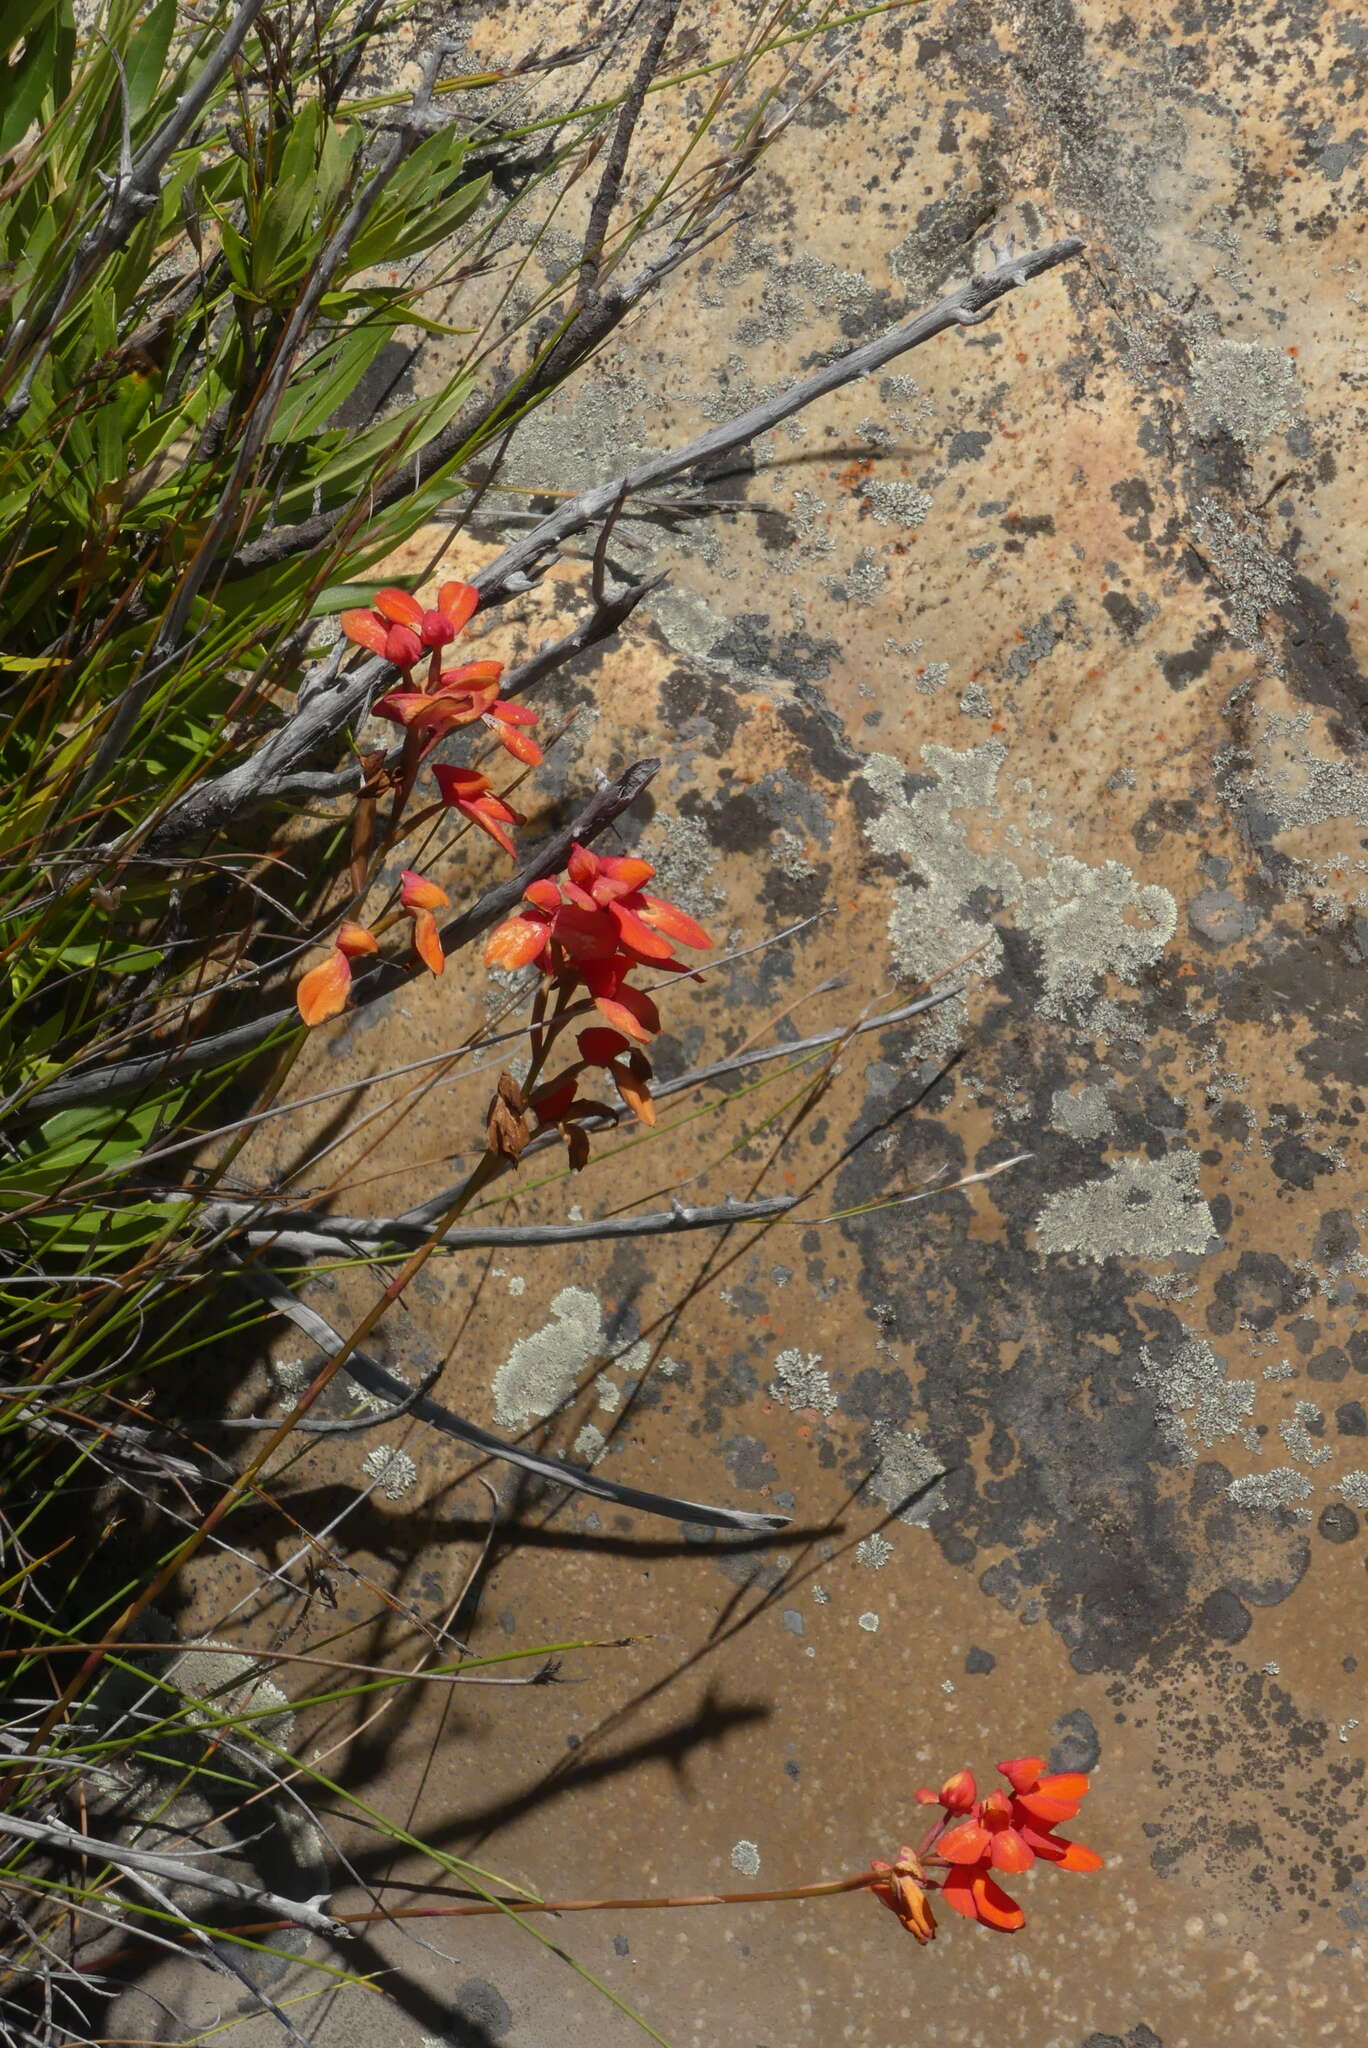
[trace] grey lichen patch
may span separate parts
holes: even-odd
[[[1279,1433],[1289,1453],[1301,1462],[1314,1467],[1327,1462],[1331,1454],[1329,1447],[1317,1442],[1315,1431],[1324,1427],[1324,1415],[1315,1403],[1302,1400],[1296,1402],[1293,1417],[1284,1419],[1279,1425]]]
[[[574,1438],[573,1455],[585,1465],[593,1466],[602,1458],[607,1448],[607,1439],[603,1431],[592,1423],[585,1423]]]
[[[874,1532],[855,1546],[855,1557],[860,1564],[871,1570],[882,1569],[894,1555],[893,1545],[878,1533]]]
[[[872,606],[882,598],[888,579],[887,569],[876,560],[872,551],[866,549],[861,551],[850,567],[839,576],[826,579],[826,588],[832,596],[864,608]]]
[[[833,1413],[838,1403],[828,1375],[821,1367],[821,1354],[806,1355],[791,1347],[778,1355],[774,1365],[775,1378],[769,1390],[771,1397],[796,1411],[811,1409],[825,1416]]]
[[[655,866],[657,893],[702,920],[715,913],[725,904],[724,891],[710,878],[720,869],[722,856],[709,838],[705,825],[697,817],[673,816],[667,819],[657,818],[642,837],[639,853]]]
[[[551,1319],[542,1329],[517,1341],[493,1378],[496,1426],[515,1429],[550,1415],[571,1395],[590,1358],[604,1346],[601,1307],[593,1294],[578,1287],[566,1287],[551,1302]]]
[[[1080,1141],[1087,1141],[1104,1135],[1113,1128],[1114,1119],[1108,1104],[1106,1089],[1097,1085],[1085,1085],[1076,1092],[1060,1090],[1052,1094],[1051,1121],[1053,1127]]]
[[[742,1839],[735,1844],[730,1853],[730,1862],[733,1868],[745,1877],[753,1877],[759,1874],[761,1861],[759,1847],[754,1841]]]
[[[1158,1416],[1161,1433],[1186,1466],[1197,1462],[1199,1446],[1208,1447],[1232,1435],[1240,1435],[1250,1450],[1258,1454],[1259,1438],[1245,1423],[1254,1408],[1255,1381],[1227,1379],[1223,1365],[1204,1338],[1193,1336],[1166,1359],[1159,1359],[1143,1346],[1138,1380],[1152,1388],[1163,1405]]]
[[[880,1626],[880,1617],[875,1611],[867,1611],[858,1616],[858,1625],[860,1629],[868,1633],[877,1633]]]
[[[944,1476],[944,1466],[919,1431],[903,1432],[886,1423],[876,1425],[875,1434],[881,1459],[869,1481],[869,1491],[905,1524],[924,1527],[943,1502],[939,1482]]]
[[[1260,620],[1291,599],[1293,589],[1291,570],[1282,558],[1272,553],[1256,530],[1239,525],[1228,510],[1214,498],[1201,499],[1194,525],[1195,535],[1226,588],[1235,635],[1246,647],[1260,644]]]
[[[1226,946],[1252,934],[1258,923],[1257,915],[1229,889],[1210,888],[1199,893],[1188,906],[1188,918],[1194,929],[1216,946]]]
[[[933,501],[929,493],[908,482],[900,480],[891,482],[873,479],[863,486],[863,496],[873,518],[880,524],[916,528],[922,525],[931,511]]]
[[[974,682],[967,686],[959,700],[959,707],[962,715],[982,719],[990,719],[993,715],[993,705],[981,683]]]
[[[726,617],[709,606],[703,598],[677,584],[665,583],[645,601],[644,608],[659,627],[669,646],[683,656],[702,662],[708,661],[714,648],[727,632],[729,622]]]
[[[417,1469],[413,1459],[407,1452],[399,1448],[382,1445],[371,1450],[362,1461],[362,1469],[367,1480],[376,1483],[378,1491],[391,1501],[399,1500],[412,1490],[417,1480]]]
[[[1334,1488],[1350,1506],[1368,1512],[1368,1470],[1356,1468],[1344,1474]]]
[[[960,753],[932,742],[921,749],[922,761],[937,776],[934,786],[904,794],[904,769],[891,756],[871,755],[863,773],[882,805],[864,828],[876,851],[903,857],[918,879],[895,889],[889,920],[890,947],[899,972],[914,980],[932,979],[976,951],[980,972],[995,976],[1002,964],[1001,942],[995,928],[969,906],[978,892],[997,896],[1039,947],[1044,992],[1039,1006],[1045,1014],[1102,1028],[1111,1014],[1098,1002],[1096,984],[1106,974],[1130,984],[1159,957],[1177,929],[1177,907],[1170,892],[1157,884],[1142,884],[1116,859],[1095,868],[1069,855],[1049,859],[1043,873],[1030,877],[1003,851],[982,852],[970,844],[964,813],[996,817],[997,786],[1007,750],[993,740]],[[943,1031],[953,1028],[945,1005]]]
[[[1128,1158],[1116,1162],[1102,1178],[1082,1183],[1048,1198],[1036,1222],[1038,1248],[1045,1255],[1072,1254],[1098,1263],[1112,1256],[1154,1260],[1205,1254],[1218,1241],[1212,1214],[1197,1185],[1199,1161],[1195,1153],[1179,1150],[1160,1159]]]
[[[1222,428],[1247,449],[1255,449],[1290,422],[1302,397],[1287,357],[1273,348],[1259,344],[1213,338],[1200,342],[1194,358],[1191,385],[1191,410],[1199,433]]]
[[[1093,994],[1098,974],[1108,974],[1135,985],[1143,968],[1157,959],[1172,938],[1177,926],[1177,908],[1170,891],[1157,884],[1138,885],[1128,868],[1112,859],[1095,868],[1068,855],[1050,861],[1045,876],[1025,885],[1019,921],[1040,944],[1046,993],[1041,1006],[1045,1013],[1060,1017],[1081,1015]]]
[[[1227,1498],[1240,1505],[1252,1508],[1284,1509],[1307,1498],[1312,1490],[1311,1482],[1292,1466],[1280,1466],[1261,1473],[1250,1474],[1232,1481],[1226,1490]]]
[[[165,1675],[167,1683],[188,1696],[208,1698],[213,1716],[230,1715],[257,1710],[243,1732],[255,1732],[277,1748],[288,1749],[294,1744],[296,1725],[287,1694],[270,1679],[263,1677],[250,1656],[239,1652],[213,1638],[205,1637],[193,1642],[168,1666]],[[187,1718],[195,1722],[206,1718],[193,1709]]]
[[[1261,735],[1269,758],[1266,764],[1253,770],[1243,781],[1229,783],[1223,791],[1227,802],[1241,803],[1248,812],[1263,814],[1267,829],[1274,833],[1315,827],[1329,820],[1346,820],[1358,826],[1368,825],[1368,773],[1343,757],[1326,758],[1312,754],[1304,742],[1311,714],[1301,712],[1290,718],[1266,717]]]

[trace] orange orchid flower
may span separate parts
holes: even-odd
[[[1102,1858],[1089,1848],[1054,1834],[1057,1823],[1074,1817],[1090,1786],[1085,1773],[1043,1773],[1044,1759],[1024,1756],[998,1764],[1012,1789],[1010,1794],[998,1790],[979,1800],[971,1773],[964,1771],[947,1780],[939,1795],[922,1790],[916,1796],[923,1803],[939,1803],[948,1815],[963,1815],[959,1823],[935,1839],[933,1860],[947,1867],[940,1885],[945,1904],[960,1914],[1001,1931],[1014,1931],[1024,1925],[1025,1914],[996,1881],[995,1872],[1010,1876],[1027,1871],[1041,1858],[1069,1871],[1086,1872],[1102,1868]]]
[[[642,1124],[655,1125],[657,1115],[648,1089],[653,1070],[644,1054],[621,1033],[606,1027],[594,1026],[577,1033],[577,1041],[584,1063],[604,1068],[611,1074],[623,1099]]]
[[[351,959],[378,952],[378,941],[368,929],[350,920],[340,924],[329,958],[302,977],[296,988],[296,1003],[304,1023],[311,1028],[341,1013],[347,1005],[352,978]]]
[[[434,911],[449,905],[449,898],[442,888],[411,869],[404,869],[401,874],[400,898],[403,908],[410,914],[413,924],[413,940],[415,951],[434,975],[440,975],[445,971],[446,959]]]
[[[523,817],[494,792],[487,778],[478,771],[438,763],[433,770],[444,804],[459,811],[488,834],[511,856],[516,856],[516,849],[507,827],[524,823]]]
[[[402,669],[411,670],[426,649],[432,653],[434,680],[440,661],[440,649],[458,637],[478,606],[479,594],[473,586],[453,580],[440,586],[436,609],[425,609],[411,594],[393,586],[376,591],[373,609],[348,610],[341,615],[341,628],[346,637],[380,655]]]

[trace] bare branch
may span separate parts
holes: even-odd
[[[481,1452],[567,1488],[644,1512],[711,1526],[769,1533],[788,1526],[788,1518],[696,1503],[619,1484],[572,1465],[537,1456],[473,1424],[426,1396],[414,1401],[412,1413],[438,1431]],[[341,1348],[342,1340],[326,1319],[298,1299],[277,1276],[256,1264],[240,1266],[241,1278],[332,1356]],[[370,1392],[399,1399],[413,1391],[366,1353],[354,1350],[344,1359],[342,1369]]]
[[[619,497],[648,490],[696,466],[737,449],[833,391],[869,375],[890,361],[955,326],[978,324],[1001,297],[1078,254],[1085,244],[1073,235],[1022,256],[1013,255],[941,299],[935,306],[870,342],[841,355],[817,372],[671,453],[659,456],[568,501],[473,577],[485,604],[497,603],[526,588],[534,573],[572,536],[601,519]]]
[[[241,1905],[265,1905],[286,1920],[332,1940],[345,1936],[347,1928],[318,1909],[314,1902],[297,1902],[194,1863],[89,1836],[56,1819],[34,1822],[11,1812],[0,1813],[0,1834],[29,1841],[56,1852],[92,1859],[196,1888]]]
[[[1068,237],[1035,252],[1010,257],[940,300],[935,306],[846,354],[769,400],[691,442],[567,501],[471,578],[487,606],[526,590],[570,537],[599,521],[619,498],[635,497],[701,464],[740,447],[817,400],[956,326],[978,324],[1001,297],[1078,254],[1084,246],[1079,237]],[[217,828],[242,810],[279,790],[320,748],[363,714],[391,672],[379,658],[367,661],[334,685],[313,689],[281,729],[244,763],[189,795],[154,831],[147,843],[154,851]],[[424,449],[406,472],[374,495],[376,511],[415,488],[490,425],[510,394],[504,393],[476,417],[463,415]],[[225,572],[230,579],[329,540],[337,517],[327,513],[299,526],[266,535],[239,552]],[[601,324],[609,306],[641,296],[699,245],[693,234],[672,245],[618,292],[605,297],[587,321]],[[522,404],[530,393],[515,383]],[[595,338],[583,336],[585,354]]]
[[[601,265],[613,210],[619,196],[631,141],[666,42],[674,26],[680,0],[657,0],[657,13],[637,67],[633,82],[621,107],[608,155],[588,217],[576,293],[576,310],[586,309],[598,302]]]
[[[279,1253],[314,1258],[348,1258],[381,1246],[410,1247],[427,1242],[431,1228],[412,1216],[378,1219],[329,1215],[325,1212],[276,1210],[245,1202],[217,1200],[201,1212],[200,1221],[212,1231],[239,1217],[249,1220],[249,1227],[233,1240]],[[778,1217],[794,1207],[799,1197],[777,1196],[751,1202],[728,1199],[717,1205],[692,1207],[677,1203],[667,1210],[560,1225],[532,1224],[451,1229],[437,1241],[446,1250],[545,1246],[668,1235]]]

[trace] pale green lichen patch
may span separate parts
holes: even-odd
[[[823,1415],[830,1415],[838,1405],[828,1374],[821,1368],[821,1354],[806,1355],[792,1348],[784,1351],[774,1361],[774,1381],[769,1390],[772,1397],[796,1411],[811,1409]]]
[[[518,1340],[494,1376],[495,1422],[500,1428],[517,1428],[552,1414],[573,1392],[591,1357],[604,1347],[601,1307],[593,1294],[581,1288],[566,1287],[551,1302],[551,1319],[542,1329]]]
[[[1191,385],[1191,409],[1200,433],[1222,428],[1249,450],[1258,446],[1290,422],[1300,402],[1300,391],[1285,354],[1262,344],[1212,338],[1201,342],[1194,357]]]
[[[919,1431],[902,1432],[888,1424],[875,1425],[881,1460],[868,1482],[870,1492],[903,1522],[912,1526],[927,1526],[932,1515],[941,1505],[941,1490],[936,1483],[944,1477],[944,1466]]]
[[[969,843],[964,813],[997,816],[997,785],[1007,751],[996,739],[961,753],[932,742],[921,749],[922,761],[938,778],[933,786],[905,795],[903,767],[888,755],[871,755],[863,774],[884,805],[865,827],[875,850],[904,858],[918,880],[895,889],[889,920],[890,945],[898,971],[914,981],[935,977],[976,951],[979,970],[993,976],[1002,968],[1002,948],[996,929],[969,906],[977,891],[992,893],[1039,948],[1044,992],[1040,1007],[1046,1015],[1102,1025],[1107,1017],[1098,1002],[1097,982],[1107,974],[1132,985],[1168,944],[1177,928],[1177,907],[1170,891],[1156,884],[1140,884],[1121,862],[1110,859],[1096,868],[1072,856],[1048,858],[1043,873],[1028,877],[1005,851],[980,851]]]
[[[1048,1198],[1037,1220],[1037,1247],[1045,1255],[1071,1254],[1097,1263],[1112,1256],[1156,1260],[1200,1255],[1212,1248],[1217,1238],[1212,1214],[1197,1185],[1199,1161],[1193,1152],[1177,1151],[1157,1160],[1130,1158],[1117,1161],[1102,1178],[1081,1183]]]
[[[1259,1439],[1245,1421],[1253,1411],[1256,1389],[1254,1380],[1228,1380],[1222,1363],[1205,1339],[1193,1336],[1165,1360],[1156,1358],[1147,1347],[1142,1347],[1139,1381],[1153,1389],[1162,1405],[1158,1417],[1161,1433],[1185,1465],[1197,1462],[1198,1447],[1208,1447],[1232,1435],[1241,1435],[1250,1451],[1258,1453]]]

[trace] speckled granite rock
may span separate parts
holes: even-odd
[[[1363,2004],[1363,1601],[1368,1480],[1363,1153],[1368,814],[1363,568],[1368,31],[1353,11],[1284,0],[1191,0],[1139,10],[1061,0],[946,1],[863,23],[849,57],[752,186],[746,221],[516,442],[510,478],[568,489],[721,415],[965,276],[985,241],[1082,233],[1086,256],[771,439],[715,487],[742,505],[679,538],[631,521],[622,564],[669,567],[672,581],[617,645],[556,684],[542,710],[574,718],[533,794],[542,816],[635,753],[661,751],[666,767],[627,831],[680,899],[739,947],[823,911],[795,937],[671,992],[666,1069],[768,1033],[819,1030],[960,961],[967,992],[926,1027],[855,1040],[803,1118],[781,1082],[687,1128],[671,1153],[610,1148],[582,1180],[528,1198],[527,1214],[603,1213],[700,1168],[690,1190],[811,1189],[802,1227],[434,1268],[389,1336],[407,1370],[451,1351],[443,1394],[482,1422],[539,1423],[537,1434],[643,1483],[793,1512],[780,1544],[704,1542],[584,1506],[533,1511],[486,1587],[479,1643],[641,1632],[644,1642],[579,1667],[574,1691],[463,1695],[428,1766],[439,1702],[407,1724],[367,1796],[546,1893],[720,1886],[743,1850],[764,1885],[852,1867],[908,1834],[913,1785],[943,1769],[1042,1747],[1097,1777],[1081,1831],[1109,1860],[1102,1877],[1023,1880],[1030,1926],[1015,1944],[957,1924],[923,1954],[866,1904],[565,1924],[562,1939],[678,2043],[1180,2048],[1249,2033],[1280,2043],[1348,2042]],[[506,2017],[470,2030],[444,1965],[387,1941],[406,2040],[549,2042],[580,2023],[605,2047],[637,2036],[516,1933],[498,1927],[445,1941]],[[378,1570],[459,1586],[482,1512],[449,1448],[404,1426],[418,1488],[367,1513]],[[433,1052],[484,1014],[487,990],[465,978],[406,994],[308,1058],[299,1090]],[[398,1173],[417,1200],[477,1138],[484,1082],[434,1093],[360,1171]],[[817,1219],[1026,1151],[1031,1159],[983,1187],[818,1227]],[[572,568],[534,603],[488,620],[490,648],[511,653],[576,608]],[[564,40],[581,12],[533,4],[476,28],[490,51],[543,20]],[[685,13],[700,54],[728,49],[750,8],[733,0]],[[340,2005],[320,2041],[370,2040],[373,2021]],[[328,1130],[329,1104],[300,1114],[290,1157]],[[357,1485],[362,1448],[327,1455]]]

